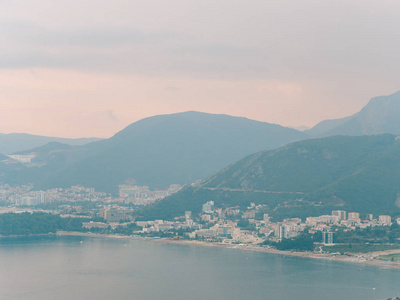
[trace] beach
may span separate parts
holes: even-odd
[[[182,240],[166,238],[162,238],[144,237],[136,235],[128,236],[109,234],[87,233],[58,231],[55,235],[62,236],[72,236],[93,237],[119,239],[134,240],[139,240],[172,244],[177,244],[207,247],[234,249],[245,251],[253,251],[288,256],[302,257],[306,258],[330,260],[335,261],[383,267],[400,269],[400,262],[389,262],[378,259],[379,256],[383,255],[387,255],[400,253],[400,249],[395,249],[384,251],[365,253],[355,253],[351,255],[342,255],[326,253],[305,252],[287,251],[279,250],[265,246],[259,246],[243,244],[228,244],[222,243],[191,240]]]

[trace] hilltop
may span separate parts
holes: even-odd
[[[26,183],[33,182],[36,188],[43,189],[54,187],[66,187],[77,184],[93,187],[100,191],[116,192],[118,185],[129,179],[134,179],[138,185],[145,185],[151,188],[163,189],[174,183],[187,184],[211,175],[227,165],[238,160],[247,155],[266,149],[273,149],[294,141],[306,138],[307,134],[277,125],[251,120],[245,118],[196,112],[187,112],[146,118],[130,125],[110,138],[80,146],[71,146],[67,147],[57,144],[27,151],[19,154],[35,156],[29,165],[16,164],[11,173],[2,166],[0,170],[4,182]]]

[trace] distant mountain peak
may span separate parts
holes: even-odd
[[[350,135],[354,136],[361,135],[366,135],[390,133],[395,135],[400,134],[400,90],[392,95],[375,97],[370,100],[366,106],[362,108],[359,112],[351,116],[339,119],[327,120],[320,122],[307,132],[312,135],[321,137],[325,136],[340,135]]]

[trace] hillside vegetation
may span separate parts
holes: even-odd
[[[61,218],[60,216],[42,212],[30,213],[26,212],[24,213],[10,213],[0,214],[0,236],[21,235],[43,234],[54,233],[58,230],[71,231],[82,231],[82,220],[74,218]]]
[[[199,186],[187,188],[152,207],[146,208],[144,215],[155,217],[159,214],[165,213],[169,208],[174,206],[177,215],[186,210],[198,211],[201,207],[201,203],[211,200],[215,201],[217,206],[247,206],[251,202],[268,205],[271,215],[304,217],[310,215],[329,212],[334,208],[338,208],[366,213],[394,213],[399,211],[400,175],[400,140],[392,135],[350,137],[340,136],[296,142],[276,150],[264,151],[249,156],[227,167],[221,171],[205,180]]]

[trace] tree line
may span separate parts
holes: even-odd
[[[82,220],[75,218],[61,218],[60,216],[42,212],[35,212],[33,213],[26,212],[22,213],[10,213],[0,214],[0,235],[4,236],[17,235],[45,234],[54,233],[58,230],[69,231],[82,231]]]

